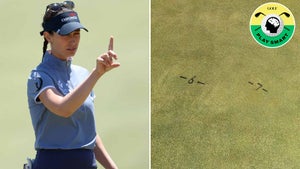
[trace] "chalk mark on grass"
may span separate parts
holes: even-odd
[[[194,82],[201,85],[206,85],[206,83],[199,81],[196,80],[196,76],[194,76],[191,78],[190,78],[183,76],[178,76],[183,79],[188,80],[187,83],[189,84],[193,84]]]
[[[255,88],[257,89],[254,90],[257,90],[262,89],[263,91],[268,93],[268,90],[264,88],[263,89],[263,84],[262,84],[258,82],[259,83],[254,83],[250,81],[248,81],[249,84],[253,86],[259,86]]]

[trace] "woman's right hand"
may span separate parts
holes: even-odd
[[[101,75],[102,75],[107,72],[114,68],[119,67],[120,65],[120,63],[113,61],[115,60],[119,59],[118,58],[117,54],[113,51],[113,41],[114,39],[111,35],[108,50],[108,52],[104,53],[97,58],[97,60],[96,71]]]

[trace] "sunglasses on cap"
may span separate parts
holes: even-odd
[[[73,1],[65,1],[62,3],[54,3],[50,4],[46,7],[46,11],[45,12],[49,11],[50,10],[52,12],[58,12],[62,10],[62,8],[72,9],[71,10],[75,7],[75,5]]]

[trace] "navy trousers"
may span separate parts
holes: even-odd
[[[36,157],[33,164],[33,169],[97,169],[97,166],[94,153],[93,150],[85,149],[62,150],[58,149],[52,150],[48,149],[41,149],[37,151]]]

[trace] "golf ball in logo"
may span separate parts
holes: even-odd
[[[262,21],[261,28],[265,35],[272,37],[280,35],[282,33],[284,26],[284,24],[282,20],[279,16],[274,14],[270,14],[265,17],[264,18]]]

